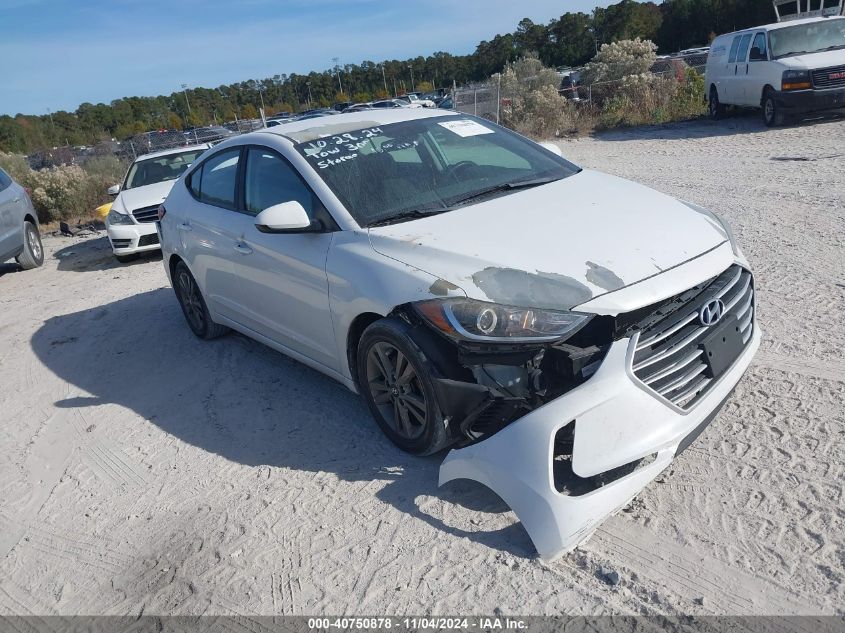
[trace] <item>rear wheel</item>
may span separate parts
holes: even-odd
[[[375,322],[364,331],[358,349],[358,374],[361,391],[376,422],[388,438],[401,449],[413,454],[426,455],[434,453],[446,447],[449,439],[436,398],[431,378],[435,370],[432,364],[410,336],[406,324],[398,319],[388,318]]]
[[[785,115],[782,108],[778,104],[773,90],[767,89],[764,95],[762,105],[763,122],[768,127],[774,127],[783,125],[785,121]]]
[[[181,307],[189,326],[197,337],[207,340],[219,337],[228,331],[227,327],[215,323],[211,318],[203,297],[195,280],[185,264],[180,261],[175,268],[173,278],[174,289]]]
[[[709,110],[711,119],[718,120],[724,118],[726,110],[725,106],[720,102],[717,90],[715,86],[712,86],[710,91],[709,100]]]
[[[43,264],[43,247],[38,229],[36,225],[29,221],[24,222],[24,247],[22,252],[16,259],[22,269],[27,270],[39,267]]]

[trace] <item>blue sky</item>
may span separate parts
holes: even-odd
[[[74,110],[81,102],[107,102],[119,97],[170,94],[182,84],[210,87],[252,78],[265,78],[277,74],[327,69],[335,56],[345,63],[401,59],[442,50],[456,54],[470,53],[478,42],[499,33],[511,32],[523,16],[542,23],[567,11],[587,10],[610,3],[589,0],[274,0],[0,0],[0,114],[43,114],[48,110]]]

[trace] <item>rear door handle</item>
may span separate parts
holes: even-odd
[[[189,232],[193,230],[192,229],[190,225],[185,223],[181,223],[177,225],[178,230],[185,232]]]
[[[237,253],[244,255],[248,255],[253,253],[253,250],[247,246],[243,244],[236,244],[233,248]]]

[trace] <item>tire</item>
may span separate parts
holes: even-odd
[[[414,455],[428,455],[438,452],[451,443],[436,397],[431,378],[438,371],[410,336],[410,329],[405,322],[395,318],[384,318],[370,325],[363,333],[358,347],[357,362],[359,387],[375,420],[385,435],[400,449]]]
[[[128,255],[116,255],[117,261],[121,263],[128,263],[134,261],[138,258],[138,254],[132,254]]]
[[[709,109],[711,120],[720,120],[724,118],[726,113],[726,109],[719,99],[718,92],[715,86],[712,85],[709,96]]]
[[[228,327],[215,323],[211,318],[206,303],[194,278],[185,264],[180,261],[175,267],[173,277],[173,287],[187,322],[193,333],[198,337],[205,340],[210,340],[221,336],[229,331]]]
[[[22,253],[15,259],[22,269],[27,270],[33,269],[39,267],[43,264],[44,256],[43,247],[38,229],[36,225],[29,221],[24,221],[24,245]]]
[[[773,127],[782,126],[785,121],[785,115],[782,109],[777,103],[774,93],[771,89],[767,89],[762,100],[762,115],[764,124],[768,127]]]

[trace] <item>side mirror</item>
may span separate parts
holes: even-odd
[[[294,201],[282,203],[269,207],[258,214],[255,219],[255,225],[259,231],[267,233],[290,233],[318,231],[321,227],[319,220],[311,220],[301,203]]]
[[[540,142],[539,145],[545,149],[551,152],[559,157],[563,158],[563,154],[561,149],[557,144],[549,142]]]
[[[750,61],[765,61],[766,57],[765,53],[758,47],[752,47],[750,54]]]
[[[112,196],[116,196],[119,194],[120,190],[120,185],[114,185],[110,187],[109,187],[107,191],[108,195]]]

